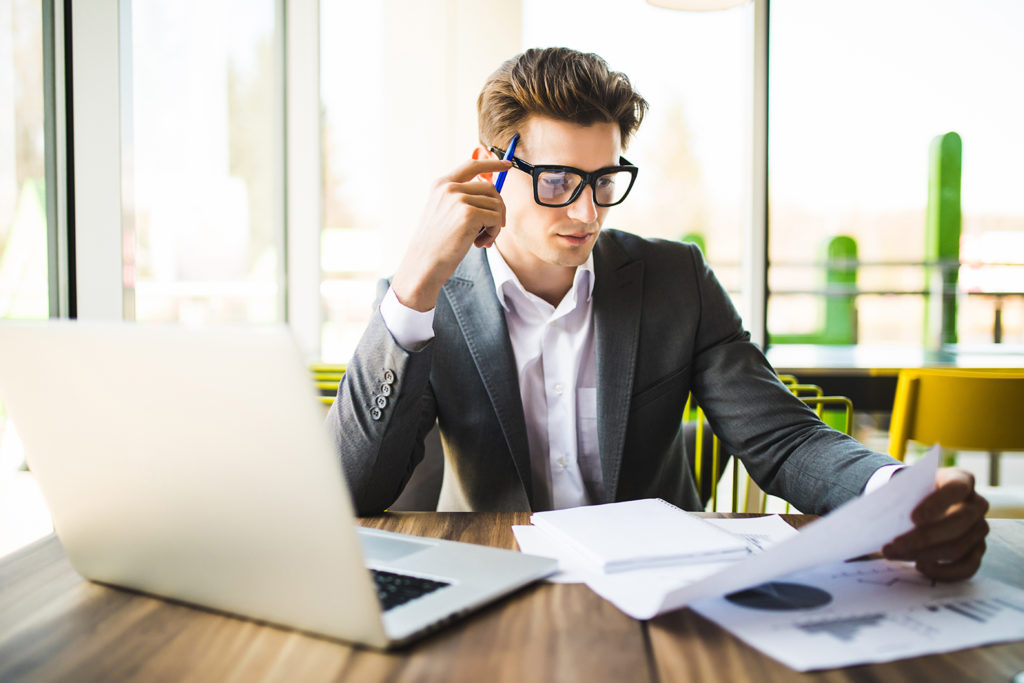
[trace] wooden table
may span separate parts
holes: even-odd
[[[56,538],[51,536],[0,561],[0,681],[170,681],[186,679],[201,681],[588,681],[917,681],[921,680],[1006,681],[1024,668],[1024,641],[875,665],[800,675],[761,654],[687,608],[645,623],[632,620],[581,584],[537,584],[399,652],[381,653],[85,582],[71,569]],[[513,548],[512,524],[527,523],[528,514],[450,513],[394,513],[361,521],[367,526]],[[980,573],[1024,587],[1024,520],[994,520],[989,550]],[[792,514],[785,519],[798,526],[811,518]]]

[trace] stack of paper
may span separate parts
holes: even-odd
[[[747,545],[743,540],[698,517],[660,499],[640,500],[535,513],[531,518],[532,523],[553,539],[571,548],[593,569],[602,572],[618,572],[637,569],[734,560],[747,555]]]
[[[662,559],[647,557],[648,566],[612,572],[595,569],[601,562],[624,562],[624,546],[635,560],[638,546],[652,543],[652,526],[665,528],[664,516],[655,525],[642,523],[649,518],[646,514],[636,515],[638,505],[648,512],[666,503],[655,501],[637,501],[533,514],[534,526],[513,528],[522,551],[559,558],[561,568],[571,570],[593,590],[633,618],[648,619],[707,598],[719,596],[766,582],[793,572],[877,551],[883,544],[912,528],[911,511],[934,488],[939,450],[936,446],[920,461],[869,495],[858,497],[828,515],[804,527],[801,532],[758,553],[737,556],[724,553],[708,557],[702,564],[668,563],[665,556],[678,556],[679,548],[661,549]],[[585,530],[585,541],[542,530],[543,520],[554,517],[559,527]],[[681,525],[692,519],[709,525],[710,522],[668,507],[668,515]],[[577,549],[581,543],[599,548],[596,561]],[[665,542],[681,541],[687,547],[691,539],[679,531]],[[562,539],[558,544],[549,542],[555,537]],[[547,544],[536,536],[548,537]],[[566,513],[568,523],[558,514]],[[589,571],[578,573],[585,565]],[[730,522],[753,520],[720,520]]]

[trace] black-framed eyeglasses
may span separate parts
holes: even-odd
[[[558,165],[532,165],[514,156],[510,160],[514,167],[532,176],[535,202],[543,206],[552,207],[564,207],[576,201],[586,186],[590,185],[593,191],[594,202],[597,206],[608,207],[621,203],[627,196],[635,180],[638,168],[622,157],[619,158],[619,165],[603,168],[593,172],[587,172],[574,167]],[[505,157],[505,150],[495,147],[490,147],[490,151],[500,157]]]

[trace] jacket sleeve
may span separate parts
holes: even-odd
[[[424,439],[436,420],[436,408],[428,382],[434,345],[432,341],[415,351],[406,350],[393,339],[379,311],[379,303],[390,284],[384,279],[378,285],[378,300],[372,317],[349,363],[326,419],[326,424],[341,462],[357,515],[379,514],[395,501],[424,455]]]
[[[701,310],[696,342],[692,386],[695,397],[704,410],[715,434],[719,436],[728,452],[740,458],[756,483],[768,493],[784,498],[803,512],[819,514],[826,513],[861,493],[868,479],[881,466],[899,463],[888,456],[874,452],[852,438],[825,425],[812,410],[783,385],[761,351],[753,344],[728,296],[697,250],[693,250]]]

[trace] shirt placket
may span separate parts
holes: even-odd
[[[571,336],[565,328],[566,317],[554,317],[546,324],[542,340],[542,348],[545,392],[547,399],[548,447],[548,457],[553,505],[555,509],[578,505],[583,503],[582,479],[577,458],[574,351],[572,345]]]

